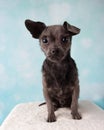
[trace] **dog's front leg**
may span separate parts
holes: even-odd
[[[73,119],[81,119],[81,116],[78,112],[78,105],[79,91],[79,83],[77,81],[77,84],[75,86],[72,97],[71,110],[71,112]]]
[[[48,111],[48,115],[47,122],[55,122],[56,120],[55,114],[54,111],[54,107],[52,103],[51,99],[48,92],[47,85],[45,81],[43,81],[43,92],[46,102]]]

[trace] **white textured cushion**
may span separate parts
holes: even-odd
[[[81,113],[82,117],[82,119],[80,120],[73,120],[71,116],[71,112],[70,109],[66,108],[62,108],[57,110],[55,113],[56,117],[57,117],[57,121],[53,123],[48,123],[46,122],[47,116],[47,110],[46,105],[40,106],[39,108],[38,104],[40,103],[34,103],[36,102],[30,103],[26,103],[17,105],[11,112],[7,118],[6,118],[1,127],[0,130],[104,130],[104,111],[94,104],[88,101],[79,101],[79,112]]]

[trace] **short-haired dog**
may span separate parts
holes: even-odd
[[[80,29],[72,25],[71,25],[65,21],[63,24],[64,25],[55,25],[47,26],[42,22],[37,22],[30,20],[27,19],[25,22],[25,25],[28,30],[29,30],[33,37],[34,38],[39,39],[40,45],[40,46],[46,57],[46,58],[44,61],[42,68],[42,78],[43,88],[43,92],[47,106],[48,112],[48,116],[47,120],[48,122],[52,122],[56,121],[55,110],[57,110],[59,108],[66,107],[71,108],[71,112],[73,119],[81,119],[81,116],[78,111],[78,105],[79,89],[79,85],[78,72],[75,61],[73,60],[71,56],[71,52],[72,36],[79,34],[80,30]]]

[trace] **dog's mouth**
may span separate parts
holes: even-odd
[[[61,52],[56,53],[58,54],[50,54],[50,52],[47,56],[47,60],[48,59],[53,62],[58,62],[62,61],[62,60],[64,56],[65,55]]]
[[[61,57],[57,56],[50,55],[46,57],[48,58],[48,59],[52,61],[56,61],[56,62],[61,60]]]

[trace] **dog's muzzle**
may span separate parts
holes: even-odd
[[[53,48],[49,50],[48,58],[53,61],[57,61],[61,60],[64,55],[62,51],[63,50],[61,50],[58,48]]]
[[[55,56],[59,55],[60,51],[58,48],[52,48],[50,51],[52,56],[53,55],[57,55]]]

